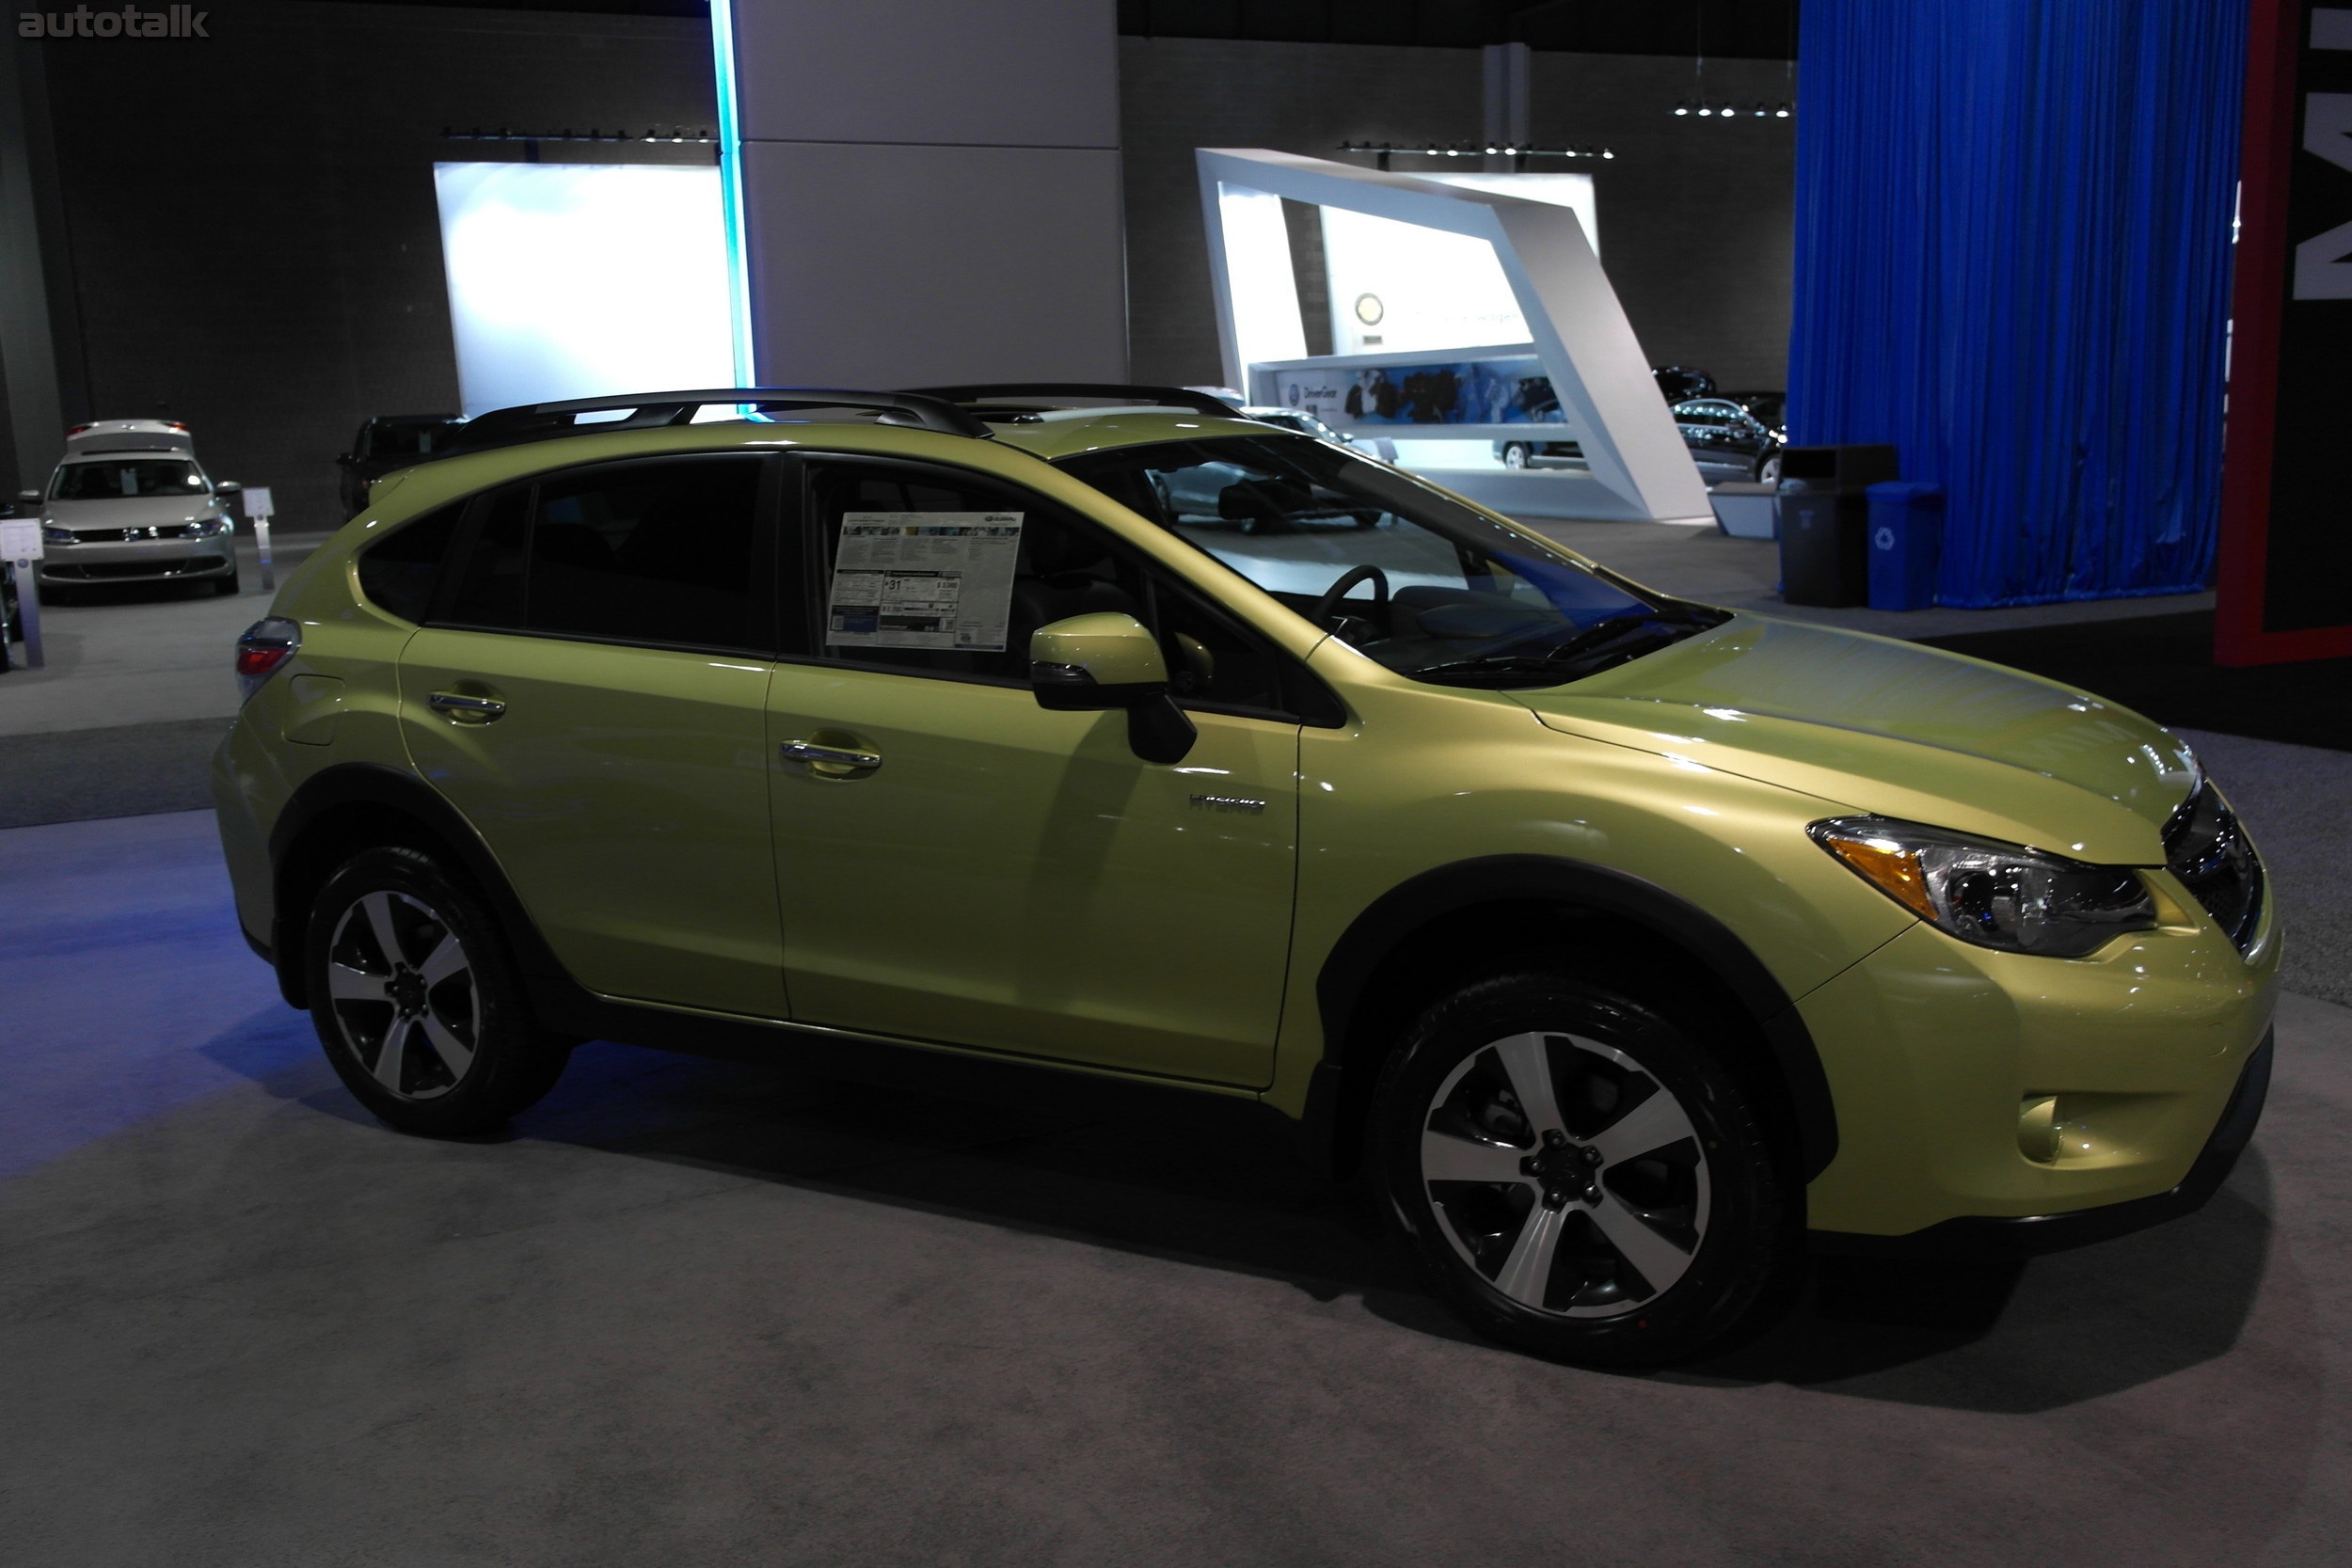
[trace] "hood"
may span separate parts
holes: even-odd
[[[2193,786],[2197,764],[2181,740],[2144,717],[2061,684],[1940,650],[1836,628],[1743,614],[1708,633],[1563,689],[1510,692],[1550,728],[1797,789],[1848,809],[1903,818],[2109,863],[2162,863],[2161,827]]]
[[[42,503],[43,515],[56,525],[71,529],[108,529],[171,525],[218,515],[223,509],[209,493],[145,497],[123,497],[91,500],[47,500]]]

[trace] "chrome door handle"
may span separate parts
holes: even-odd
[[[458,721],[487,722],[496,720],[505,713],[507,705],[502,700],[446,690],[432,692],[427,699],[427,706]]]
[[[806,765],[812,773],[818,776],[836,778],[858,776],[878,769],[884,760],[879,753],[848,744],[834,744],[821,736],[818,738],[799,738],[780,743],[779,751],[787,760]]]

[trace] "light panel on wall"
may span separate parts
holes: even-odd
[[[736,368],[726,235],[718,169],[643,165],[451,163],[435,165],[444,255],[464,412],[469,417],[493,408],[557,399],[734,385]]]
[[[1489,242],[1481,239],[1328,207],[1321,209],[1335,355],[1359,355],[1506,344],[1526,341],[1530,333]],[[1597,251],[1592,176],[1582,174],[1448,173],[1422,178],[1572,208]]]
[[[1297,358],[1306,353],[1303,324],[1281,198],[1267,193],[1224,185],[1218,191],[1234,329],[1246,363]]]

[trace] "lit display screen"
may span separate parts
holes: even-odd
[[[716,167],[503,163],[437,163],[435,169],[447,281],[465,414],[523,404],[640,391],[724,387],[736,384],[728,263],[720,176]]]
[[[1327,206],[1320,211],[1332,319],[1333,353],[1345,356],[1494,345],[1526,341],[1530,334],[1489,241]],[[1589,174],[1498,174],[1422,176],[1443,182],[1575,209],[1589,242],[1597,245],[1592,181]]]

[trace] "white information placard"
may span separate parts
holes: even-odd
[[[0,520],[0,560],[13,561],[42,559],[43,551],[39,519]]]
[[[843,517],[827,616],[826,642],[833,645],[1002,653],[1006,647],[1011,593],[1025,513],[848,513]]]
[[[270,488],[263,486],[246,486],[242,493],[244,509],[247,516],[258,520],[274,516],[274,503]]]

